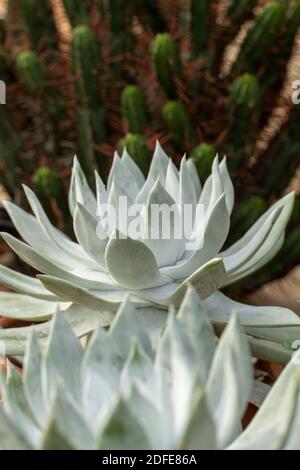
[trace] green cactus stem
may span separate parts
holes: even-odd
[[[66,13],[70,22],[73,27],[78,25],[87,23],[88,19],[88,10],[87,5],[90,1],[74,0],[63,0],[63,5]]]
[[[132,46],[133,36],[131,28],[131,24],[133,16],[133,8],[132,2],[125,0],[113,0],[108,3],[110,26],[113,42],[112,55],[118,55],[123,54],[129,51]]]
[[[120,154],[126,149],[130,155],[141,169],[145,176],[147,175],[150,165],[151,161],[151,157],[150,152],[145,142],[145,138],[141,135],[137,134],[129,133],[118,142],[117,149]]]
[[[261,65],[265,60],[266,55],[271,45],[276,41],[277,33],[285,17],[285,8],[282,2],[274,1],[273,2],[267,3],[262,12],[258,16],[249,30],[243,43],[237,60],[233,69],[236,71],[243,69],[256,73]]]
[[[15,131],[12,124],[10,115],[8,111],[3,109],[3,105],[0,105],[0,152],[1,174],[1,181],[9,195],[13,198],[16,192],[16,188],[19,188],[21,184],[19,175],[18,164],[18,159],[22,148],[22,144],[18,135]]]
[[[15,0],[21,13],[32,48],[41,51],[45,51],[49,48],[53,50],[58,50],[58,37],[55,25],[52,11],[49,0]]]
[[[192,137],[191,122],[186,110],[182,103],[179,101],[170,101],[166,103],[163,109],[163,118],[169,132],[170,132],[172,141],[175,147],[179,150],[183,150],[187,139]]]
[[[103,157],[98,150],[94,150],[95,146],[99,146],[104,141],[105,133],[105,127],[104,123],[105,117],[104,109],[102,105],[101,89],[101,85],[100,81],[102,69],[101,64],[100,50],[93,31],[87,26],[78,26],[73,31],[71,48],[72,62],[72,72],[75,79],[75,92],[78,109],[79,142],[89,142],[91,149],[85,149],[83,143],[79,143],[82,159],[88,161],[82,163],[89,175],[90,171],[91,161],[96,161],[100,169],[104,171],[105,166]],[[91,160],[91,153],[95,154]]]
[[[229,91],[229,132],[227,141],[229,145],[227,149],[230,155],[230,164],[232,169],[236,169],[242,164],[244,164],[246,158],[251,154],[255,143],[254,138],[257,132],[261,113],[261,90],[259,82],[255,76],[248,74],[244,74],[233,82]]]
[[[149,121],[149,116],[145,100],[140,90],[137,86],[133,85],[129,85],[123,90],[121,98],[122,110],[123,115],[127,122],[129,127],[129,130],[134,133],[142,133],[146,126]]]
[[[175,77],[183,78],[183,72],[182,65],[178,48],[172,37],[167,33],[160,33],[155,36],[150,47],[153,65],[157,78],[160,84],[169,97],[173,97],[176,96],[176,92]]]
[[[202,143],[195,148],[191,153],[191,157],[195,164],[201,181],[205,181],[211,172],[212,164],[217,152],[215,147],[212,144]]]
[[[212,18],[210,6],[212,2],[208,0],[191,0],[191,31],[192,53],[192,57],[197,57],[202,55],[207,52],[207,46],[210,29],[210,26]]]

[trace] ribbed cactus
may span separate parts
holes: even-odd
[[[191,153],[191,157],[195,164],[199,175],[202,182],[204,182],[210,174],[213,161],[216,155],[216,149],[212,144],[202,143],[195,148]]]
[[[44,69],[42,65],[39,60],[38,56],[35,52],[27,51],[20,54],[17,58],[16,63],[16,67],[20,80],[30,93],[40,93],[45,86],[46,82],[46,74]]]
[[[121,98],[122,108],[122,113],[128,124],[129,130],[134,133],[142,133],[146,126],[149,121],[149,115],[144,97],[140,90],[137,86],[133,85],[129,85],[123,90]]]
[[[33,48],[39,50],[46,50],[47,48],[54,49],[58,47],[58,38],[53,16],[49,0],[16,0],[17,5],[23,18],[30,41]]]
[[[176,93],[175,77],[179,77],[182,78],[183,74],[182,65],[178,48],[173,38],[167,33],[160,33],[156,35],[151,44],[151,52],[154,69],[158,80],[163,89],[170,97],[174,97]]]
[[[75,91],[77,104],[78,122],[78,135],[80,152],[79,157],[87,173],[90,177],[92,173],[92,165],[96,163],[103,169],[104,167],[104,162],[99,151],[93,151],[94,146],[103,143],[105,133],[104,124],[104,110],[102,106],[101,87],[99,80],[101,75],[101,62],[100,49],[93,32],[88,26],[79,26],[74,29],[72,39],[71,49],[72,61],[72,71],[75,82]],[[89,148],[86,147],[87,141]]]
[[[133,3],[126,0],[114,0],[108,2],[108,6],[110,23],[110,28],[112,36],[113,41],[112,48],[112,53],[115,55],[123,54],[129,50],[132,44],[133,34],[131,29],[131,25],[133,18],[132,11]]]
[[[144,137],[138,134],[129,133],[123,138],[119,141],[117,147],[120,154],[126,149],[130,155],[135,161],[138,165],[144,174],[147,175],[149,168],[151,160],[150,153],[145,141]]]
[[[236,79],[232,84],[229,91],[229,124],[228,147],[231,157],[233,154],[235,158],[231,158],[231,168],[236,169],[246,158],[252,154],[255,142],[253,139],[257,132],[261,110],[261,91],[259,83],[256,77],[247,73]]]
[[[248,32],[241,48],[238,59],[235,64],[235,70],[241,70],[245,69],[254,73],[256,72],[263,61],[264,61],[269,48],[273,43],[276,37],[276,33],[284,19],[284,15],[285,11],[283,2],[275,1],[267,4],[259,16],[255,20],[253,25]]]
[[[63,0],[63,4],[65,11],[72,26],[75,26],[86,23],[88,20],[88,13],[87,4],[91,2],[87,1],[77,0]]]
[[[206,0],[191,0],[191,32],[192,50],[194,58],[199,56],[207,51],[207,47],[206,49],[209,34],[211,15],[210,6],[213,2]]]
[[[180,101],[170,101],[166,103],[163,109],[163,115],[164,121],[171,135],[171,138],[174,145],[178,150],[182,150],[185,146],[185,140],[191,137],[191,126],[189,117],[186,110],[183,105]]]

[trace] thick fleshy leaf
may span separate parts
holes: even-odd
[[[230,221],[228,212],[226,208],[225,195],[224,193],[217,201],[211,212],[207,216],[207,221],[203,227],[195,227],[198,231],[197,236],[202,232],[200,236],[199,245],[196,250],[187,260],[170,267],[162,269],[162,273],[168,275],[177,280],[183,279],[192,274],[193,272],[213,258],[217,256],[227,237],[229,230]]]
[[[203,305],[196,292],[193,288],[188,288],[185,296],[178,313],[178,317],[180,321],[184,326],[186,330],[197,357],[197,372],[200,379],[201,383],[205,384],[207,380],[215,350],[216,344],[215,335],[210,321],[205,312]]]
[[[0,406],[0,450],[26,450],[30,448],[29,444],[26,440],[17,429],[15,425],[7,415],[4,411],[2,406]]]
[[[139,343],[150,357],[152,356],[152,348],[147,331],[144,327],[143,321],[143,317],[140,311],[134,307],[127,297],[127,299],[119,309],[111,325],[110,334],[118,346],[124,360],[128,357],[129,352],[131,348],[131,341],[132,337],[136,337]],[[131,331],[129,336],[126,331]]]
[[[141,347],[138,342],[136,338],[132,339],[131,349],[128,358],[124,365],[121,376],[121,387],[125,393],[130,390],[132,382],[140,384],[145,390],[149,399],[153,398],[155,391],[155,379],[153,363],[150,358]]]
[[[72,397],[76,400],[80,400],[81,396],[80,392],[81,388],[80,376],[78,370],[83,358],[83,350],[70,325],[64,318],[60,312],[55,314],[51,327],[46,353],[42,360],[42,390],[45,401],[51,404],[60,383],[67,388]]]
[[[86,251],[86,253],[90,256],[99,264],[101,268],[105,268],[105,251],[108,239],[108,238],[102,227],[100,222],[98,222],[93,218],[85,207],[78,203],[74,215],[74,231],[77,239],[82,248]]]
[[[250,351],[247,341],[243,333],[236,314],[233,314],[228,325],[219,342],[213,361],[207,385],[207,395],[208,403],[216,425],[218,441],[218,444],[222,449],[232,442],[238,435],[241,429],[241,420],[248,400],[251,392],[252,384],[252,371]]]
[[[48,338],[50,330],[51,323],[50,321],[41,324],[23,327],[4,329],[0,329],[0,341],[4,342],[6,350],[6,354],[9,356],[14,356],[23,355],[27,344],[33,332],[34,332],[39,340],[44,341]],[[65,319],[70,323],[77,337],[81,337],[89,333],[94,330],[99,326],[105,327],[111,325],[111,316],[106,312],[96,312],[83,308],[82,306],[72,305],[64,314]]]
[[[114,289],[113,283],[106,281],[111,281],[107,275],[100,272],[86,271],[78,272],[78,274],[82,274],[82,276],[76,275],[71,272],[63,270],[50,261],[45,258],[29,246],[7,233],[2,233],[2,237],[6,242],[15,252],[19,257],[37,270],[48,275],[66,280],[84,288],[95,289]],[[88,279],[90,275],[91,279]]]
[[[59,305],[64,310],[70,306],[70,303],[60,304],[59,303],[36,299],[31,297],[19,294],[4,292],[0,292],[0,315],[10,318],[36,322],[47,321],[56,311]]]
[[[292,430],[292,424],[294,419],[297,414],[299,402],[299,356],[297,361],[292,361],[288,364],[275,383],[259,411],[241,436],[232,444],[231,449],[239,450],[257,450],[261,449],[266,450],[280,450],[285,448],[285,445],[288,441],[289,435]],[[297,448],[299,448],[300,441],[299,436],[299,429],[295,430],[297,438]]]
[[[179,176],[179,181],[180,201],[182,213],[186,210],[185,206],[190,205],[194,210],[195,204],[196,206],[197,198],[196,191],[194,186],[193,181],[188,170],[187,161],[185,155],[181,161]]]
[[[100,434],[99,439],[98,449],[105,450],[143,450],[150,449],[150,444],[145,432],[139,423],[130,411],[127,404],[120,398],[117,402]]]
[[[227,272],[230,274],[231,271],[235,271],[244,267],[247,262],[251,260],[255,254],[266,240],[269,235],[281,212],[282,208],[277,208],[272,212],[258,231],[244,248],[234,253],[230,256],[224,257],[224,261]]]
[[[188,159],[187,162],[187,168],[191,179],[193,183],[196,194],[196,199],[198,202],[201,192],[201,184],[199,176],[195,165],[192,159]]]
[[[225,192],[227,209],[230,215],[231,215],[234,205],[234,187],[228,171],[227,162],[226,156],[221,162],[219,166],[223,187]]]
[[[104,312],[111,312],[116,311],[122,300],[124,300],[124,296],[120,298],[120,293],[117,292],[116,300],[106,300],[101,295],[101,291],[98,291],[98,295],[95,294],[70,282],[51,276],[39,275],[38,277],[47,289],[67,301],[71,301],[89,309]],[[113,296],[114,292],[112,292]]]
[[[162,306],[172,305],[179,306],[184,297],[187,288],[190,284],[194,287],[201,299],[205,299],[214,293],[224,284],[226,277],[226,272],[224,268],[223,260],[219,258],[215,258],[201,267],[190,276],[183,282],[181,284],[177,283],[170,284],[156,288],[144,290],[139,292],[139,297],[140,297]]]
[[[164,185],[168,167],[169,162],[169,158],[168,157],[160,145],[158,141],[156,141],[156,145],[149,171],[148,178],[154,182],[159,178],[162,185]]]
[[[174,201],[177,203],[180,201],[179,180],[178,176],[178,172],[172,160],[169,160],[166,177],[165,186],[166,190]]]
[[[145,182],[145,178],[142,172],[139,167],[129,154],[126,148],[124,148],[121,159],[124,167],[124,165],[128,168],[136,182],[139,188],[141,188]]]
[[[107,269],[114,280],[122,287],[126,289],[132,289],[136,290],[145,288],[160,284],[161,278],[155,257],[152,252],[143,242],[127,238],[118,232],[114,232],[111,237],[108,243],[105,255]]]
[[[45,300],[54,301],[60,300],[53,294],[46,289],[44,287],[40,281],[32,277],[23,274],[13,270],[5,266],[0,265],[0,281],[1,285],[22,294],[25,294],[34,298]]]
[[[52,416],[60,435],[71,444],[71,448],[79,450],[90,450],[93,448],[94,438],[93,434],[86,421],[82,415],[80,410],[70,398],[66,392],[64,387],[59,387],[57,392],[51,412],[51,416]]]
[[[223,253],[223,256],[229,256],[233,254],[247,246],[249,242],[261,228],[264,223],[269,216],[275,209],[282,208],[282,210],[274,226],[269,238],[272,242],[271,245],[275,243],[282,234],[285,228],[290,216],[294,203],[295,196],[294,193],[289,193],[270,207],[251,227],[246,233],[246,234]]]
[[[69,205],[70,211],[73,217],[77,204],[80,203],[85,206],[88,211],[93,215],[96,214],[96,201],[95,197],[88,184],[84,173],[82,169],[78,160],[77,156],[75,156],[73,162],[72,172],[70,185],[69,192]]]
[[[45,423],[47,414],[42,393],[42,381],[41,370],[42,354],[41,349],[35,334],[32,335],[27,346],[24,363],[24,387],[28,402],[32,413],[39,424]]]
[[[58,249],[64,253],[64,257],[74,264],[75,260],[79,265],[84,264],[84,266],[95,266],[95,264],[90,258],[86,256],[81,247],[70,239],[63,233],[54,227],[50,222],[38,199],[34,193],[30,188],[23,185],[26,196],[34,214],[44,232],[51,241],[56,245]]]
[[[64,252],[60,250],[44,232],[35,217],[25,211],[9,201],[4,201],[4,206],[10,217],[15,227],[25,242],[37,251],[43,253],[45,257],[55,262],[56,264],[64,269],[73,269],[79,266],[77,262],[67,257],[66,257]]]
[[[41,441],[40,446],[39,446],[41,450],[74,450],[67,436],[61,434],[58,424],[54,418],[50,416],[49,422]]]
[[[185,247],[185,241],[182,232],[182,218],[175,202],[162,185],[158,179],[152,189],[147,202],[144,213],[144,229],[143,240],[153,253],[159,266],[171,266],[177,262],[183,255]]]
[[[185,450],[215,450],[217,447],[216,428],[209,409],[206,396],[203,392],[193,398],[193,405],[191,409],[190,419],[189,419],[181,441],[178,447]]]
[[[139,192],[139,186],[128,166],[124,163],[123,159],[120,159],[119,155],[115,152],[114,158],[110,173],[108,179],[107,188],[109,193],[111,192],[113,184],[113,180],[120,187],[122,188],[124,192],[131,200],[135,200],[136,197]]]
[[[110,235],[116,229],[123,233],[128,235],[128,231],[130,227],[131,218],[129,217],[130,213],[130,208],[133,204],[133,200],[127,194],[126,190],[119,184],[115,178],[113,178],[108,201],[108,221],[109,231]]]
[[[280,307],[262,307],[243,304],[232,300],[220,292],[216,292],[203,302],[204,309],[209,317],[211,321],[218,323],[226,323],[229,321],[232,311],[234,310],[238,312],[240,321],[243,326],[263,327],[300,326],[300,318],[292,311],[288,309]]]

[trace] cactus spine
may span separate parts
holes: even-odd
[[[72,61],[72,72],[75,78],[75,91],[78,109],[78,130],[80,154],[79,157],[87,173],[92,178],[91,169],[96,161],[101,169],[104,169],[104,163],[101,153],[93,150],[94,144],[99,145],[103,142],[105,133],[104,124],[104,111],[102,104],[100,89],[101,62],[100,55],[100,51],[93,31],[87,26],[79,26],[74,29],[73,34],[71,47]],[[90,148],[85,147],[87,142],[89,142]]]
[[[180,101],[170,101],[166,103],[163,109],[163,118],[166,125],[171,135],[172,142],[177,149],[182,150],[185,146],[185,142],[186,138],[191,136],[191,129],[190,120],[186,110],[183,105]]]
[[[135,161],[138,165],[146,177],[148,172],[151,160],[151,158],[149,150],[145,143],[145,139],[142,135],[129,133],[125,137],[121,139],[118,143],[117,149],[120,154],[126,149],[130,155]]]
[[[206,143],[202,143],[195,148],[191,153],[191,157],[195,164],[201,181],[205,181],[211,172],[212,164],[217,152],[214,146]]]
[[[134,133],[142,133],[144,129],[149,121],[149,116],[146,104],[143,96],[140,90],[137,86],[133,85],[129,85],[123,90],[121,98],[122,110],[123,115],[127,121],[130,131]]]
[[[171,36],[167,33],[160,33],[156,35],[151,44],[151,52],[154,69],[158,80],[162,87],[169,97],[172,97],[176,96],[176,87],[174,78],[176,77],[183,78],[183,71],[179,51],[176,44]]]

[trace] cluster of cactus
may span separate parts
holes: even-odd
[[[7,84],[7,106],[0,110],[0,125],[1,181],[13,199],[19,191],[21,178],[30,184],[32,174],[38,165],[58,168],[58,177],[65,176],[68,158],[76,153],[90,181],[96,166],[104,177],[108,171],[115,146],[122,150],[125,145],[146,175],[149,166],[151,150],[157,136],[163,142],[178,165],[184,148],[195,161],[202,181],[207,177],[215,152],[228,155],[229,166],[238,188],[238,206],[233,215],[235,221],[246,214],[250,226],[261,205],[268,205],[286,189],[300,163],[300,140],[298,135],[299,107],[286,101],[287,118],[263,151],[258,152],[257,142],[265,125],[269,124],[287,74],[288,64],[300,25],[300,5],[298,1],[230,0],[220,22],[220,2],[202,0],[178,1],[174,9],[172,0],[148,2],[143,0],[125,1],[90,0],[86,2],[61,0],[65,15],[58,18],[50,1],[19,0],[9,3],[7,18],[1,23],[0,72]],[[224,67],[224,52],[243,28],[245,36],[232,67]],[[274,276],[284,273],[297,259],[281,258]],[[300,244],[298,231],[292,226],[286,244]],[[72,33],[64,35],[59,27],[60,22],[65,22]],[[236,223],[236,233],[231,236],[237,239],[246,228]],[[249,157],[259,154],[255,162]],[[253,198],[255,193],[262,199]]]

